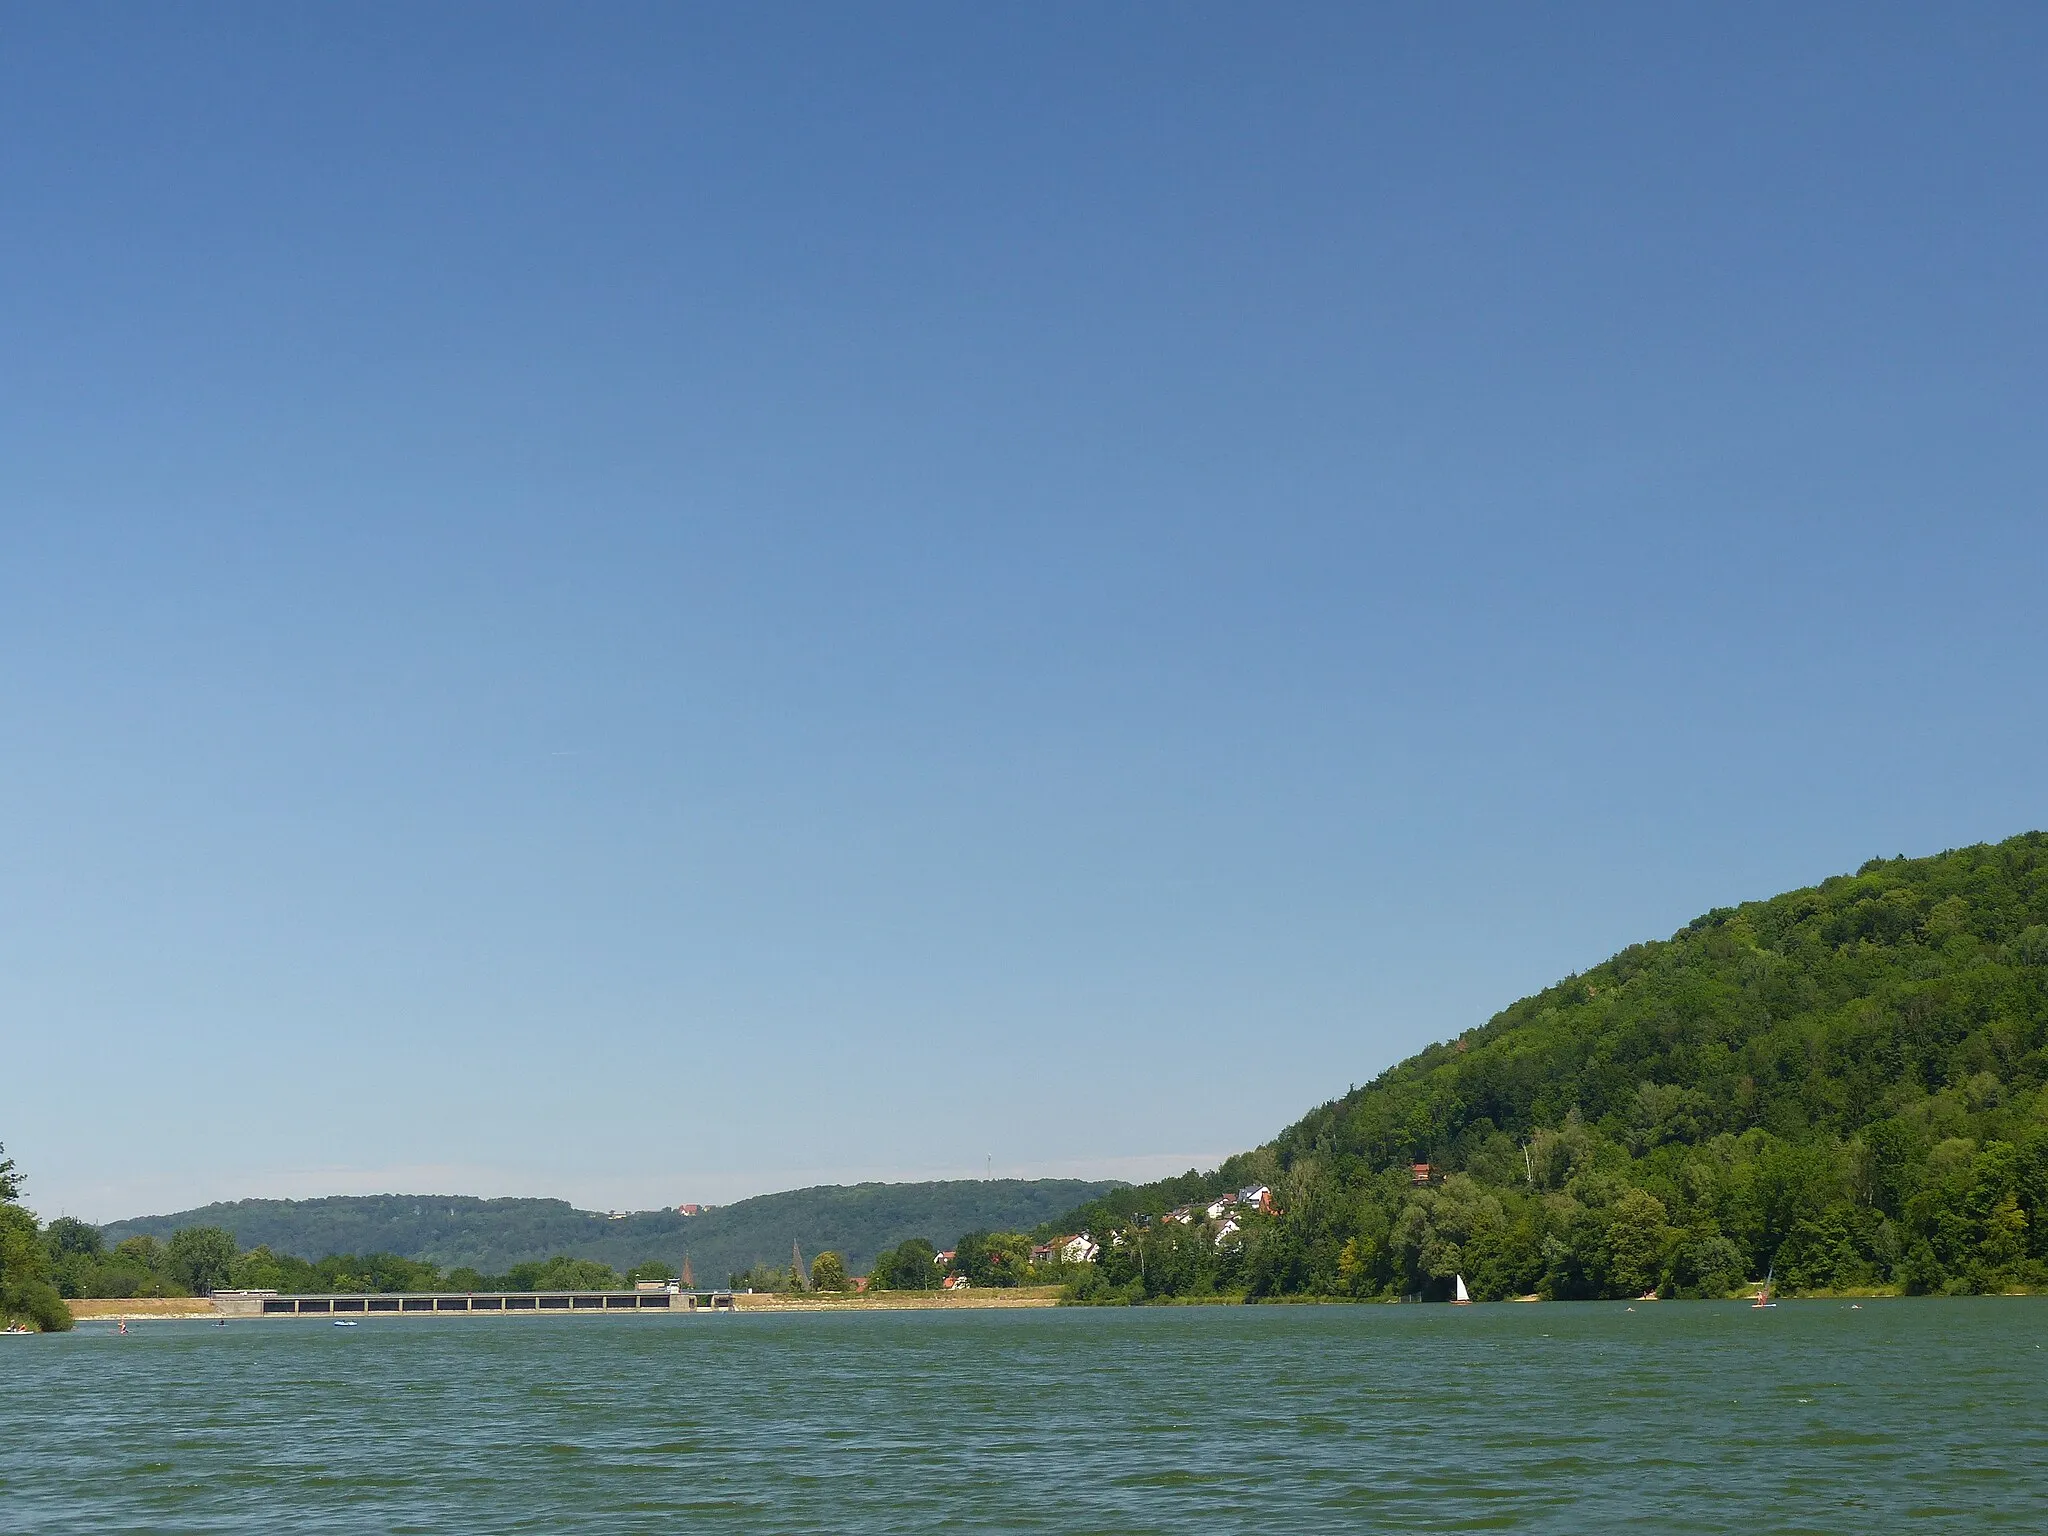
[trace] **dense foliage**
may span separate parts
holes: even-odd
[[[818,1255],[811,1263],[809,1277],[810,1289],[823,1292],[840,1292],[848,1289],[851,1282],[841,1255],[829,1250]]]
[[[2048,839],[2035,833],[1925,859],[1879,860],[1813,888],[1706,914],[1667,941],[1641,944],[1512,1006],[1460,1039],[1432,1047],[1214,1171],[1114,1193],[1072,1212],[1066,1225],[1092,1229],[1106,1244],[1078,1297],[1132,1300],[1211,1294],[1443,1297],[1459,1273],[1478,1298],[1533,1294],[1562,1298],[1724,1294],[1770,1274],[1790,1290],[1994,1291],[2048,1285]],[[1221,1224],[1162,1220],[1172,1209],[1251,1182],[1271,1183],[1278,1213]]]
[[[36,1217],[18,1203],[23,1183],[13,1160],[4,1156],[4,1147],[0,1147],[0,1327],[41,1331],[63,1331],[72,1327],[72,1319],[57,1290],[49,1282],[50,1258]]]
[[[928,1239],[911,1238],[876,1257],[870,1271],[869,1290],[925,1291],[937,1289],[947,1272],[938,1262],[936,1248]]]

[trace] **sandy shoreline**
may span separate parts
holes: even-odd
[[[212,1318],[220,1315],[207,1298],[111,1298],[69,1299],[66,1303],[75,1321],[122,1320],[130,1321],[169,1318]]]

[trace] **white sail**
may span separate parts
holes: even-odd
[[[1455,1277],[1454,1302],[1459,1303],[1469,1303],[1470,1299],[1468,1291],[1461,1274]]]

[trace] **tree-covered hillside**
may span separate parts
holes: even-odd
[[[1071,1224],[1123,1236],[1107,1248],[1091,1290],[1125,1298],[1238,1290],[1253,1294],[1442,1295],[1460,1272],[1476,1296],[1721,1294],[1770,1272],[1792,1289],[1898,1286],[1909,1291],[1995,1290],[2048,1283],[2048,834],[2033,833],[1928,858],[1880,860],[1811,888],[1706,914],[1666,941],[1640,944],[1507,1008],[1484,1025],[1402,1063],[1214,1172],[1117,1193],[1072,1213]],[[1278,1215],[1240,1219],[1236,1231],[1159,1219],[1174,1205],[1253,1181],[1272,1184]]]
[[[756,1197],[687,1217],[673,1211],[641,1212],[615,1218],[546,1199],[482,1199],[465,1196],[348,1196],[298,1201],[248,1200],[111,1224],[102,1234],[109,1249],[133,1237],[167,1240],[181,1228],[221,1228],[240,1246],[317,1260],[333,1255],[384,1255],[495,1274],[562,1256],[599,1262],[623,1271],[651,1260],[678,1266],[688,1253],[696,1280],[715,1285],[758,1264],[787,1265],[793,1241],[808,1255],[835,1249],[849,1266],[863,1270],[878,1252],[917,1236],[950,1244],[960,1233],[977,1229],[1030,1230],[1079,1201],[1102,1194],[1113,1185],[1078,1180],[964,1180],[939,1182],[816,1187]]]

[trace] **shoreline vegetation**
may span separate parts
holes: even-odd
[[[835,1250],[727,1277],[757,1307],[1445,1301],[1460,1278],[1477,1301],[1727,1298],[1749,1294],[1769,1275],[1778,1296],[2001,1295],[2048,1291],[2048,834],[2036,832],[1921,859],[1877,859],[1816,886],[1704,914],[1667,940],[1639,944],[1508,1007],[1482,1026],[1420,1053],[1214,1170],[1108,1190],[1030,1232],[968,1232],[948,1251],[917,1237],[876,1255],[863,1281]],[[70,1327],[69,1299],[173,1296],[231,1287],[291,1291],[578,1289],[677,1276],[663,1260],[626,1270],[568,1255],[490,1275],[377,1253],[306,1260],[237,1244],[218,1226],[128,1237],[109,1247],[99,1229],[63,1218],[44,1227],[21,1206],[13,1162],[0,1160],[0,1311],[15,1326]]]
[[[764,1313],[1002,1310],[1131,1305],[1123,1302],[1092,1302],[1072,1300],[1065,1286],[1041,1285],[1010,1290],[785,1294],[741,1292],[735,1298],[737,1311]],[[72,1299],[66,1302],[74,1322],[210,1321],[222,1316],[204,1296],[203,1297]],[[1413,1298],[1296,1295],[1260,1298],[1238,1293],[1214,1293],[1205,1295],[1161,1298],[1139,1305],[1177,1307],[1269,1306],[1346,1307],[1417,1305]],[[1928,1298],[1893,1287],[1796,1293],[1783,1298],[1787,1305],[1875,1301],[1910,1301]],[[1724,1297],[1671,1298],[1676,1304],[1688,1301],[1749,1302],[1756,1292],[1748,1288]],[[2022,1299],[2044,1294],[2040,1289],[1978,1293],[1993,1299]],[[1551,1299],[1535,1294],[1474,1305],[1512,1305],[1544,1302]],[[262,1318],[234,1317],[234,1323],[270,1321]],[[1663,1298],[1636,1298],[1636,1306]],[[503,1314],[516,1320],[529,1314]]]
[[[107,1248],[139,1235],[166,1241],[181,1227],[220,1227],[242,1248],[305,1256],[391,1254],[438,1265],[445,1274],[465,1267],[489,1276],[560,1255],[599,1261],[623,1272],[650,1258],[691,1255],[696,1276],[712,1282],[760,1262],[783,1263],[798,1240],[804,1254],[837,1251],[850,1273],[865,1273],[878,1253],[916,1235],[944,1241],[969,1231],[1030,1231],[1114,1187],[1113,1182],[1070,1179],[964,1179],[887,1184],[871,1183],[786,1190],[718,1205],[693,1204],[648,1211],[591,1211],[554,1199],[418,1194],[333,1196],[301,1200],[245,1199],[103,1225]]]

